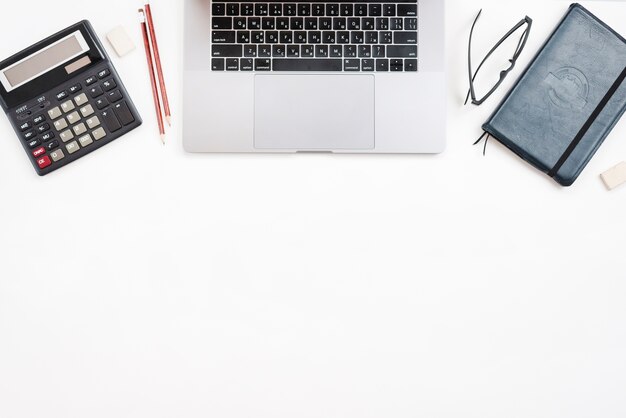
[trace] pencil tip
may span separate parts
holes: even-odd
[[[160,137],[163,144],[165,145],[165,135],[163,134],[161,134]]]
[[[171,124],[171,116],[166,116],[166,120],[168,124],[171,128],[172,125]]]

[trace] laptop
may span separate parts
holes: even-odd
[[[356,153],[440,153],[445,149],[446,105],[444,59],[444,0],[348,1],[231,1],[185,0],[184,25],[184,122],[183,129],[184,147],[187,152],[242,153],[285,153],[308,152]]]

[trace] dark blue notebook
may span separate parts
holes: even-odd
[[[482,129],[535,167],[554,178],[560,185],[569,186],[573,184],[625,111],[626,105],[626,40],[582,6],[574,4],[540,51]]]

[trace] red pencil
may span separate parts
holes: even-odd
[[[150,45],[144,10],[139,8],[140,20],[144,40],[144,44],[150,76],[152,87],[153,95],[161,139],[164,145],[165,143],[165,131],[161,109],[161,105],[158,92],[154,68],[153,65],[152,54],[150,50]]]
[[[145,11],[151,42],[152,40],[152,49],[154,56],[154,61],[156,65],[157,74],[159,79],[160,88],[166,120],[171,127],[171,115],[169,103],[162,67],[156,33],[150,5],[148,2],[145,6]]]

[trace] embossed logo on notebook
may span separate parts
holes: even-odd
[[[553,104],[563,109],[580,111],[587,105],[588,101],[589,87],[589,83],[586,76],[580,71],[572,67],[565,67],[558,70],[553,73],[549,73],[544,81],[548,84],[548,94],[550,99]]]

